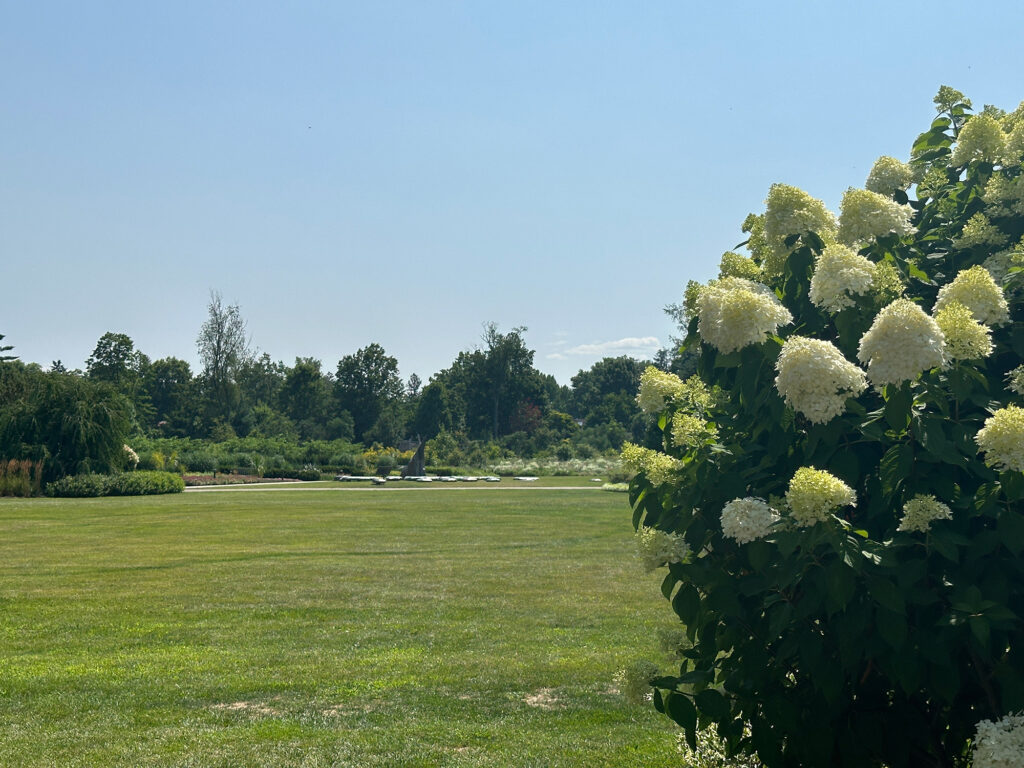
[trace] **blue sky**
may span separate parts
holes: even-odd
[[[31,2],[0,0],[0,331],[23,360],[81,367],[104,331],[126,332],[152,358],[174,355],[196,363],[195,341],[212,289],[240,306],[256,346],[278,360],[314,355],[332,371],[340,357],[375,341],[399,359],[402,374],[428,377],[478,341],[485,322],[524,327],[538,367],[564,382],[605,355],[652,353],[674,330],[661,308],[679,299],[687,280],[712,278],[721,254],[743,239],[739,226],[776,181],[799,185],[834,208],[848,186],[860,186],[879,154],[906,158],[912,140],[933,118],[932,98],[941,83],[961,89],[975,102],[1013,109],[1024,97],[1024,3],[726,2],[514,2]]]

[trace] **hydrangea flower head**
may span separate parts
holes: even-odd
[[[784,240],[791,235],[795,235],[810,231],[816,233],[824,239],[829,239],[835,232],[835,219],[822,202],[797,187],[776,183],[771,186],[765,202],[764,227],[765,235],[771,248],[777,252],[786,250]]]
[[[733,539],[740,545],[768,536],[780,517],[763,499],[752,497],[733,499],[723,507],[720,520],[724,537]]]
[[[905,285],[899,272],[892,262],[880,261],[874,265],[873,282],[873,293],[880,304],[887,304],[903,296]]]
[[[978,723],[973,744],[972,768],[1021,768],[1024,764],[1024,710],[1015,714],[1011,713],[996,721],[984,720]]]
[[[702,339],[722,352],[728,353],[752,344],[761,343],[767,334],[776,332],[779,326],[792,322],[792,315],[767,286],[740,278],[731,277],[713,281],[703,288],[698,297],[699,333]]]
[[[1024,101],[1022,101],[1015,110],[1004,115],[1000,122],[1005,132],[1011,132],[1018,124],[1024,124]]]
[[[935,197],[941,189],[949,183],[946,167],[938,166],[933,166],[924,173],[923,177],[918,180],[916,192],[918,199],[923,200],[928,197]]]
[[[992,276],[997,285],[1003,287],[1009,275],[1008,271],[1013,262],[1013,251],[1007,250],[993,254],[985,259],[982,265]]]
[[[934,316],[945,337],[947,358],[964,360],[973,359],[981,359],[989,356],[993,350],[990,328],[978,322],[968,308],[959,302],[953,301],[945,304]]]
[[[1007,374],[1007,388],[1019,395],[1024,395],[1024,365],[1019,365]]]
[[[687,557],[690,550],[682,535],[663,531],[652,527],[641,527],[636,533],[635,538],[638,554],[646,571],[650,572],[671,563],[683,562]]]
[[[775,382],[778,390],[788,405],[805,416],[813,423],[825,423],[844,412],[848,398],[857,396],[867,388],[867,382],[863,371],[845,358],[837,347],[827,341],[798,336],[793,336],[784,343],[776,364],[777,376]]]
[[[1008,305],[1002,290],[996,283],[990,272],[982,266],[976,266],[960,271],[952,282],[940,288],[935,305],[935,312],[952,302],[958,302],[970,309],[975,319],[987,325],[998,325],[1009,321]]]
[[[702,284],[694,280],[689,280],[684,291],[684,296],[682,304],[683,313],[687,321],[698,315],[698,301],[700,293],[704,287]]]
[[[906,299],[897,299],[879,312],[870,328],[861,339],[858,354],[859,361],[868,365],[867,375],[877,390],[886,384],[912,380],[923,371],[944,365],[945,361],[944,345],[945,339],[939,325],[916,304]]]
[[[717,435],[717,427],[713,424],[698,416],[678,411],[673,417],[671,424],[672,444],[678,447],[694,447],[701,444],[706,439],[711,436]]]
[[[712,409],[721,395],[720,389],[716,386],[710,389],[698,375],[693,375],[684,381],[680,392],[677,401],[681,406],[691,412],[706,413]]]
[[[1006,137],[1005,156],[1007,164],[1014,165],[1018,164],[1024,156],[1024,121],[1016,124]]]
[[[666,408],[671,401],[681,394],[684,386],[683,381],[674,374],[662,371],[653,366],[648,366],[642,373],[640,379],[640,386],[636,401],[642,411],[648,414],[657,414]]]
[[[1024,176],[1010,177],[1001,172],[997,171],[991,177],[984,188],[983,197],[987,205],[986,210],[991,217],[1001,217],[1024,216]],[[1005,238],[1000,242],[994,244],[1001,245],[1007,237],[996,228],[995,232]]]
[[[666,454],[627,442],[623,444],[620,456],[623,464],[633,471],[638,473],[642,472],[653,485],[658,486],[670,481],[676,470],[682,465],[679,461]]]
[[[840,242],[853,246],[876,238],[894,233],[904,235],[914,232],[914,227],[909,223],[914,212],[909,205],[902,205],[880,194],[864,189],[849,188],[843,195],[839,220],[838,237]]]
[[[954,244],[957,248],[966,249],[977,246],[1002,246],[1009,240],[1009,235],[1002,232],[995,225],[991,224],[988,218],[983,213],[976,213],[968,220],[963,229],[960,237],[955,240]]]
[[[801,467],[794,475],[790,482],[786,497],[792,516],[800,527],[809,527],[829,519],[833,511],[845,506],[856,505],[856,495],[848,485],[828,472],[810,467]]]
[[[864,186],[870,191],[886,196],[892,196],[895,191],[905,191],[913,181],[913,172],[909,165],[889,156],[882,156],[874,164]]]
[[[829,244],[818,257],[810,285],[810,299],[814,304],[831,312],[836,312],[855,303],[850,295],[867,293],[873,285],[876,265],[846,246],[839,244]]]
[[[975,439],[980,451],[985,453],[985,463],[1002,471],[1024,472],[1024,409],[1011,404],[995,412],[985,422],[982,429],[977,433]]]
[[[982,113],[974,116],[960,130],[951,158],[951,165],[958,167],[977,160],[993,163],[1000,161],[1003,157],[1006,149],[1006,137],[998,120],[991,115]]]
[[[750,258],[746,257],[734,252],[725,252],[722,256],[719,269],[719,278],[734,277],[744,278],[750,280],[759,280],[761,276],[761,268]]]
[[[932,495],[920,495],[915,496],[904,505],[902,518],[898,528],[899,531],[913,531],[927,533],[930,527],[931,522],[935,520],[952,519],[951,509],[945,504],[939,501]]]
[[[963,104],[966,108],[971,108],[971,103],[970,99],[966,98],[963,93],[956,89],[946,85],[942,85],[933,100],[938,112],[947,112],[954,106],[958,104]]]
[[[742,225],[741,230],[749,235],[746,246],[756,261],[760,263],[763,270],[770,259],[771,252],[765,232],[764,216],[751,213],[747,216]]]

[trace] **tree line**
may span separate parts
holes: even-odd
[[[526,457],[556,453],[563,458],[617,450],[625,439],[640,439],[647,427],[634,399],[641,372],[650,363],[625,356],[606,358],[573,376],[569,387],[534,367],[535,352],[525,344],[525,326],[503,331],[494,323],[485,324],[479,343],[423,382],[415,373],[403,381],[397,359],[375,342],[340,358],[332,370],[313,357],[297,357],[291,366],[253,348],[239,305],[228,305],[214,292],[196,340],[201,369],[194,372],[187,361],[174,357],[151,360],[125,332],[107,332],[100,337],[82,370],[69,370],[58,359],[45,371],[38,364],[25,364],[8,354],[11,346],[0,347],[0,457],[45,459],[51,477],[87,470],[107,471],[127,437],[188,438],[222,442],[235,437],[279,438],[296,442],[341,440],[367,445],[394,446],[405,439],[487,443],[505,453]],[[654,364],[684,374],[693,362],[663,349]]]

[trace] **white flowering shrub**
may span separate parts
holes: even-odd
[[[798,766],[898,768],[1021,765],[1019,714],[1024,706],[1024,213],[1021,203],[1024,107],[1007,115],[991,108],[974,118],[963,95],[944,86],[936,100],[941,114],[913,145],[908,164],[885,157],[872,171],[868,190],[848,191],[838,219],[807,193],[781,185],[771,187],[765,214],[751,214],[743,223],[747,252],[724,260],[720,277],[706,286],[687,285],[687,349],[698,352],[697,377],[685,382],[686,391],[716,396],[684,396],[682,383],[650,374],[642,401],[652,421],[647,443],[625,446],[622,460],[637,473],[629,490],[643,563],[665,573],[662,591],[688,632],[677,673],[653,679],[653,704],[681,725],[690,751],[697,750],[713,727],[723,760],[752,755],[768,768]]]

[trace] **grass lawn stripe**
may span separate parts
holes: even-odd
[[[0,501],[0,765],[59,766],[677,766],[673,728],[652,710],[628,705],[611,688],[614,671],[639,656],[655,657],[649,640],[655,627],[672,624],[669,609],[658,600],[658,576],[643,576],[634,558],[624,496],[584,490],[505,495],[483,487],[456,494],[410,493],[322,494],[276,490],[241,494],[192,494],[150,498]]]

